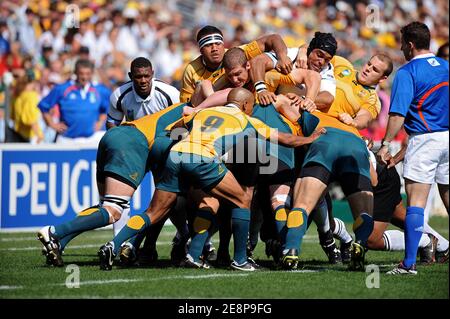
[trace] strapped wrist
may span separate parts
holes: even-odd
[[[254,86],[257,93],[264,91],[268,90],[267,89],[267,87],[264,81],[258,81],[254,83]]]

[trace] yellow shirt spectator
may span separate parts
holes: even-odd
[[[13,107],[12,118],[14,121],[14,128],[17,133],[27,140],[31,140],[36,137],[38,141],[42,140],[43,136],[42,130],[39,125],[40,111],[37,106],[39,102],[39,97],[37,92],[32,90],[25,90],[14,100]]]

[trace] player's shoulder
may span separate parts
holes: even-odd
[[[128,90],[129,92],[132,88],[132,81],[129,81],[125,83],[116,88],[113,92],[115,93],[119,93],[121,94]]]
[[[111,95],[111,98],[116,100],[116,101],[122,98],[122,99],[129,93],[131,93],[132,89],[132,81],[130,81],[123,84],[115,89],[114,90]]]
[[[55,85],[53,88],[53,90],[57,91],[60,90],[65,90],[70,87],[73,86],[75,86],[75,82],[72,80],[66,80],[68,81]]]
[[[353,69],[354,68],[351,62],[345,58],[341,56],[336,55],[331,59],[330,63],[334,69],[340,68],[341,67],[345,67]]]
[[[199,71],[204,68],[204,66],[202,62],[202,57],[200,56],[198,57],[189,63],[187,65],[184,72],[188,74],[191,73],[195,73]]]

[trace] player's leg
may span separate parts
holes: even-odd
[[[149,206],[145,212],[136,215],[132,217],[117,235],[114,239],[101,247],[98,253],[100,261],[100,268],[104,270],[111,270],[114,258],[118,254],[120,247],[124,242],[142,232],[152,224],[157,223],[167,216],[173,206],[176,202],[177,194],[181,192],[180,180],[181,172],[181,162],[169,154],[164,169],[164,173],[156,188]]]
[[[231,267],[238,270],[251,271],[255,270],[255,266],[248,262],[246,253],[247,239],[249,231],[250,215],[250,203],[251,199],[237,181],[231,172],[227,171],[222,180],[213,188],[208,192],[213,196],[225,199],[234,204],[234,207],[231,212],[232,218],[232,227],[234,242],[234,259]]]
[[[287,217],[287,226],[286,241],[282,259],[283,267],[290,269],[296,268],[298,263],[298,257],[300,250],[302,241],[307,229],[307,222],[309,213],[313,210],[319,200],[323,195],[328,185],[320,179],[314,176],[323,175],[324,171],[326,176],[325,180],[329,180],[329,173],[325,168],[320,165],[312,165],[306,167],[302,170],[301,181],[299,178],[294,187],[294,199],[293,206]]]
[[[407,195],[407,205],[405,221],[405,258],[403,261],[404,268],[410,268],[416,263],[416,259],[419,243],[422,236],[422,232],[424,224],[424,208],[427,202],[427,198],[432,184],[425,184],[416,182],[405,178],[405,188]]]
[[[54,226],[48,226],[41,229],[38,233],[38,237],[45,246],[52,241],[56,242],[60,239],[74,234],[78,235],[82,232],[106,226],[113,223],[119,219],[123,210],[129,207],[130,198],[134,194],[135,189],[129,185],[108,176],[105,181],[105,193],[101,205],[94,206],[81,211],[76,218],[68,222]],[[62,259],[60,253],[60,248],[56,249],[51,249],[53,257],[53,262],[55,265],[62,266]]]
[[[101,247],[98,253],[100,260],[100,267],[104,270],[111,270],[114,258],[119,252],[121,245],[130,238],[142,232],[145,228],[150,226],[152,223],[156,223],[164,218],[170,211],[176,200],[177,193],[157,189],[154,193],[149,208],[144,212],[130,218],[128,222],[114,239]]]
[[[70,241],[83,232],[82,231],[69,234],[60,239],[59,242],[60,250],[61,254],[63,253],[65,248]],[[100,200],[100,204],[103,200],[103,199],[105,192],[104,193],[105,188],[104,181],[101,181],[97,180],[97,189],[99,194]]]
[[[449,212],[449,185],[447,184],[438,184],[438,187],[440,195],[441,198],[447,211],[448,214]]]
[[[187,255],[184,264],[189,267],[202,268],[208,268],[206,260],[201,260],[202,251],[209,236],[215,225],[215,216],[219,208],[219,202],[216,198],[209,196],[201,190],[196,189],[191,191],[191,194],[199,204],[198,203],[198,208],[193,221],[193,232]]]
[[[274,214],[275,222],[277,231],[282,247],[285,245],[286,236],[287,232],[287,217],[290,210],[290,201],[291,203],[290,194],[290,190],[291,188],[289,184],[278,184],[274,185],[269,185],[269,189],[271,201],[271,207]]]
[[[328,205],[325,194],[319,201],[317,205],[312,212],[310,216],[316,224],[319,237],[319,242],[322,248],[326,254],[328,258],[330,264],[336,264],[342,262],[341,253],[336,244],[331,228],[329,214],[328,209]]]

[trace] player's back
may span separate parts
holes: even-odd
[[[325,127],[325,128],[329,127],[334,128],[351,133],[357,136],[357,137],[361,137],[361,136],[358,130],[354,127],[347,125],[330,115],[319,111],[316,111],[312,114],[315,116],[319,119],[319,124],[318,122],[317,128],[321,127]],[[343,141],[343,147],[345,142],[346,141]]]
[[[182,118],[183,109],[186,104],[184,103],[179,103],[172,105],[163,110],[153,114],[145,116],[137,120],[125,123],[121,125],[128,125],[136,127],[140,131],[144,134],[147,139],[150,149],[152,148],[156,137],[161,136],[165,136],[167,132],[165,131],[166,127],[178,121]]]
[[[449,127],[448,123],[449,119],[449,110],[448,105],[449,91],[448,87],[449,83],[449,75],[448,62],[429,53],[418,56],[400,68],[397,72],[394,81],[392,91],[390,112],[400,114],[405,116],[405,121],[404,126],[407,133],[409,134],[447,131]]]
[[[186,125],[190,131],[188,136],[173,147],[171,151],[175,151],[200,155],[210,158],[216,157],[224,154],[226,150],[233,146],[238,140],[240,135],[244,135],[250,119],[240,110],[236,107],[227,106],[227,107],[222,106],[205,109],[186,119]]]
[[[448,61],[434,56],[427,58],[414,59],[401,68],[409,69],[412,75],[414,82],[415,99],[413,102],[418,112],[423,112],[423,116],[428,125],[429,130],[441,130],[445,128],[448,130],[449,112],[448,102],[449,98],[449,68]]]

